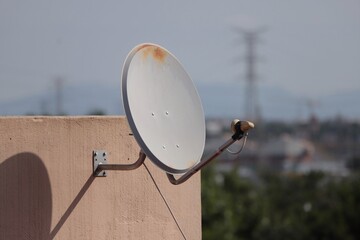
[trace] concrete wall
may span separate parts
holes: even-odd
[[[139,147],[130,133],[126,119],[122,117],[1,117],[0,122],[0,239],[139,239],[201,239],[201,215],[200,174],[195,175],[187,182],[178,186],[171,185],[163,172],[146,159],[144,165],[133,171],[108,171],[108,177],[93,178],[92,173],[92,150],[103,149],[109,153],[108,163],[131,163],[138,158]]]

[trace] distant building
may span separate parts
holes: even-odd
[[[262,165],[274,170],[280,171],[285,170],[289,170],[296,171],[298,165],[302,162],[312,160],[314,155],[315,149],[312,143],[304,139],[296,138],[286,134],[277,139],[273,139],[267,142],[259,149],[259,153]],[[285,164],[286,165],[288,169],[284,169]]]

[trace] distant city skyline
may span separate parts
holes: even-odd
[[[334,120],[340,117],[349,120],[360,121],[360,109],[356,103],[360,102],[360,94],[356,91],[345,94],[337,94],[319,98],[316,105],[311,109],[305,100],[289,94],[285,90],[268,85],[262,85],[259,89],[261,112],[261,119],[266,120],[295,121],[307,121],[311,116],[313,111],[320,120]],[[97,112],[102,112],[109,115],[124,115],[123,107],[119,87],[97,83],[85,83],[77,85],[65,85],[62,94],[63,97],[62,108],[63,113],[69,115],[85,115]],[[239,118],[243,119],[247,118],[243,102],[243,96],[238,89],[243,89],[242,84],[226,85],[219,83],[208,83],[204,84],[197,84],[197,88],[202,101],[204,112],[206,117],[211,119],[216,118],[228,119],[235,118]],[[58,107],[56,102],[57,96],[54,89],[50,92],[45,92],[41,94],[12,101],[0,103],[0,115],[13,115],[36,114],[34,115],[48,114],[55,115]]]
[[[164,46],[176,55],[197,85],[220,84],[231,86],[244,81],[244,43],[233,28],[240,27],[247,29],[266,27],[267,31],[263,33],[257,51],[260,61],[257,67],[261,86],[272,86],[305,101],[348,92],[360,91],[360,2],[355,0],[339,1],[334,0],[312,1],[287,1],[273,0],[264,2],[252,1],[195,1],[182,2],[159,0],[142,2],[138,1],[47,1],[35,0],[30,2],[0,1],[0,104],[53,91],[55,78],[64,78],[64,85],[101,84],[120,88],[120,78],[121,68],[127,53],[136,45],[143,42],[154,42]]]

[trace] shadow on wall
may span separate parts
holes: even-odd
[[[28,153],[24,152],[10,157],[0,164],[0,239],[14,240],[21,239],[49,239],[52,213],[52,199],[51,188],[48,173],[41,159],[36,155],[32,153]]]

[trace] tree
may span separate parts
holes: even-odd
[[[336,178],[320,172],[312,172],[302,175],[280,175],[265,173],[260,175],[260,183],[256,184],[239,176],[235,170],[225,173],[216,172],[213,166],[202,171],[202,197],[203,239],[350,239],[360,239],[360,203],[360,174],[355,174],[346,178]]]

